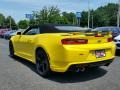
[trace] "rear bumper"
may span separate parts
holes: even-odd
[[[69,71],[74,71],[79,68],[87,68],[101,66],[108,66],[112,63],[114,59],[110,59],[108,60],[102,61],[90,63],[80,64],[71,65],[68,70]]]
[[[110,64],[109,59],[112,63],[113,59],[114,57],[115,59],[115,53],[116,47],[114,43],[108,43],[104,44],[93,44],[89,45],[73,46],[64,46],[64,49],[60,49],[60,51],[59,49],[60,53],[56,52],[54,56],[54,59],[50,60],[51,61],[50,64],[51,70],[57,72],[66,72],[71,66],[78,65],[85,65],[87,64],[88,66],[92,64],[91,63],[94,65],[96,65],[97,62],[98,64],[98,66],[103,66],[109,64]],[[101,50],[104,49],[106,53],[106,56],[101,58],[96,58],[95,53],[96,50]],[[103,65],[101,63],[102,61]]]
[[[50,70],[57,72],[63,72],[70,71],[74,71],[78,68],[84,68],[82,67],[86,68],[100,66],[108,66],[113,62],[114,58],[111,58],[113,59],[99,61],[95,62],[81,63],[73,63],[75,64],[72,63],[66,66],[58,67],[54,67]]]

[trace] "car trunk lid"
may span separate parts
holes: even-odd
[[[86,44],[94,44],[107,43],[112,41],[112,36],[110,32],[72,32],[68,33],[61,36],[66,36],[61,40],[62,44],[65,44],[70,45],[68,44],[72,45],[70,44],[75,45],[83,44],[81,45]]]

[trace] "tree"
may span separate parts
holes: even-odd
[[[29,21],[29,26],[38,24],[38,22],[36,20],[32,19]]]
[[[26,29],[28,26],[29,22],[26,20],[22,20],[18,22],[18,27],[21,29]]]
[[[38,17],[38,19],[37,19],[40,25],[41,24],[49,23],[48,20],[48,12],[47,7],[45,7],[39,12]]]
[[[71,13],[63,12],[62,15],[63,20],[64,18],[64,22],[62,23],[69,24],[76,24],[76,15],[74,13],[70,12]]]
[[[82,27],[86,27],[88,24],[88,17],[87,19],[88,15],[88,12],[84,11],[81,13],[81,15],[80,22]]]
[[[117,18],[118,5],[113,3],[109,3],[108,5],[100,7],[95,10],[91,10],[91,16],[93,16],[94,27],[107,26],[116,26]],[[88,16],[88,12],[87,11],[84,11],[82,12],[81,23],[82,26],[87,26]],[[90,18],[90,27],[93,25],[91,24],[92,22],[92,18]]]
[[[14,20],[11,16],[8,16],[5,21],[5,26],[8,28],[10,28],[10,25],[11,27],[11,29],[15,30],[19,28],[18,27],[15,21]],[[10,24],[11,22],[11,25]]]
[[[52,23],[57,23],[55,24],[60,23],[61,18],[60,15],[60,11],[57,7],[51,6],[53,7],[48,7],[50,8],[45,7],[41,10],[39,12],[37,16],[38,17],[37,20],[39,23],[39,24]]]
[[[107,15],[110,19],[109,20],[109,25],[112,26],[116,26],[117,25],[116,21],[117,23],[117,17],[118,9],[118,5],[117,4],[109,3],[105,8],[106,13],[107,11]]]
[[[5,21],[5,16],[4,15],[0,13],[0,27],[4,27]]]
[[[56,7],[53,6],[49,8],[48,11],[48,19],[49,23],[59,23],[60,19],[60,10]]]
[[[96,11],[95,9],[95,13],[94,17],[96,21],[96,23],[97,23],[99,24],[94,26],[116,26],[117,18],[118,5],[116,4],[109,3],[109,4],[103,7],[99,7]]]

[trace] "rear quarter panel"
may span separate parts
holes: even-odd
[[[45,50],[49,57],[50,61],[51,62],[55,60],[57,58],[55,57],[60,58],[61,58],[61,54],[62,54],[64,58],[64,48],[62,44],[61,43],[61,37],[58,36],[60,35],[56,36],[58,35],[46,34],[42,34],[44,35],[39,35],[37,38],[35,49],[38,49],[36,48],[41,47]]]

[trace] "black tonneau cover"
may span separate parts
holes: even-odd
[[[70,33],[77,32],[81,32],[86,35],[89,36],[93,35],[93,36],[98,34],[107,35],[111,33],[108,31],[97,31],[93,29],[87,28],[83,28],[76,25],[72,25],[60,24],[44,24],[42,25],[38,25],[30,26],[29,29],[32,28],[40,28],[40,32],[41,34],[44,33],[67,33],[65,32]]]
[[[90,31],[91,29],[79,27],[79,26],[72,25],[60,24],[44,24],[42,25],[30,26],[30,28],[38,28],[36,27],[40,28],[40,33],[58,33],[71,32],[75,32],[86,31]],[[64,28],[69,28],[69,31],[68,29],[64,30],[66,29]]]

